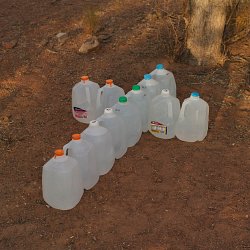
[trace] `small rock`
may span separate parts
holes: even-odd
[[[42,47],[46,46],[49,42],[49,38],[45,38],[40,42],[39,46],[40,44],[40,47]]]
[[[108,42],[108,39],[109,41],[112,36],[111,34],[100,34],[98,37],[99,40],[103,42]]]
[[[13,49],[17,44],[17,40],[12,40],[10,41],[6,41],[2,42],[2,46],[6,49]]]
[[[57,34],[56,37],[59,43],[61,44],[65,43],[65,42],[68,38],[68,34],[66,33],[61,32]]]
[[[83,43],[80,48],[79,51],[79,52],[84,54],[85,53],[89,52],[89,51],[94,49],[99,46],[99,42],[96,36],[92,36],[92,37],[87,38]]]

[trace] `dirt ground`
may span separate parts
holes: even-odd
[[[157,28],[151,20],[152,8],[152,1],[148,0],[134,2],[127,0],[122,1],[58,0],[24,0],[14,1],[0,0],[0,156],[0,249],[147,249],[151,250],[174,249],[250,249],[250,231],[249,106],[249,61],[250,55],[249,38],[238,42],[230,46],[231,60],[227,62],[223,68],[202,68],[171,62],[165,52],[164,42],[168,43],[168,38],[159,40]],[[42,197],[41,186],[42,165],[52,156],[55,149],[60,148],[70,140],[72,133],[81,132],[87,127],[73,119],[71,112],[71,89],[81,75],[88,74],[94,81],[103,84],[107,78],[113,78],[116,83],[127,91],[147,73],[151,71],[157,63],[164,63],[176,76],[178,96],[182,102],[193,91],[199,91],[210,107],[210,119],[208,136],[203,142],[187,143],[174,139],[167,141],[155,138],[148,133],[144,134],[136,146],[129,149],[126,155],[116,162],[111,172],[101,178],[98,184],[90,191],[86,192],[78,206],[69,211],[58,211],[47,206]],[[82,23],[84,12],[90,4],[96,7],[101,20],[98,35],[102,42],[99,48],[85,55],[79,54],[78,50],[85,35],[85,29]],[[57,46],[53,38],[58,32],[67,32],[70,36],[64,45]]]

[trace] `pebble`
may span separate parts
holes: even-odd
[[[61,32],[57,34],[56,37],[59,43],[61,44],[65,43],[65,42],[68,38],[68,34],[66,33]]]
[[[79,51],[79,52],[84,54],[95,48],[99,46],[99,42],[96,36],[92,36],[92,37],[87,38],[83,43],[80,48]]]

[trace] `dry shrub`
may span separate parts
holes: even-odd
[[[96,32],[99,25],[100,21],[99,17],[98,17],[96,9],[92,6],[91,6],[87,8],[85,12],[83,22],[85,32],[91,35],[94,35],[95,31]]]
[[[249,34],[250,30],[250,14],[249,16],[250,10],[250,1],[248,0],[235,0],[232,4],[228,14],[228,18],[226,24],[224,35],[224,41],[225,45],[227,45],[235,42],[245,37]]]
[[[153,3],[154,12],[158,19],[160,24],[157,33],[157,38],[158,42],[164,42],[164,46],[167,54],[169,55],[170,59],[174,60],[178,59],[183,54],[185,47],[186,28],[185,15],[184,15],[186,7],[185,4],[186,1],[182,0],[178,1],[178,5],[175,0],[154,0]]]

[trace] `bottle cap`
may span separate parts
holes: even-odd
[[[150,74],[145,74],[144,77],[145,80],[149,80],[153,78],[152,77]]]
[[[127,97],[126,96],[122,96],[120,97],[119,98],[119,102],[122,103],[127,103]]]
[[[79,134],[73,134],[72,136],[72,140],[80,140],[81,139],[81,135]]]
[[[164,69],[164,65],[162,64],[158,64],[157,66],[156,64],[156,69],[160,70],[163,69]]]
[[[57,155],[58,156],[63,156],[64,155],[64,151],[61,149],[57,149],[57,151],[56,149],[54,153],[56,158]]]
[[[191,95],[193,97],[199,97],[200,96],[198,92],[192,92]]]
[[[104,111],[104,113],[108,114],[113,113],[113,110],[110,108],[106,108]]]
[[[87,76],[83,76],[82,75],[81,80],[85,81],[89,80],[89,77]]]
[[[111,79],[107,79],[106,81],[106,85],[107,84],[111,86],[113,84],[113,80]]]
[[[163,89],[161,92],[162,95],[169,95],[170,93],[168,89]]]
[[[90,120],[89,126],[92,127],[99,126],[99,122],[96,120],[92,120],[91,122]]]
[[[133,91],[139,91],[140,90],[140,86],[138,85],[133,85],[132,88]]]

